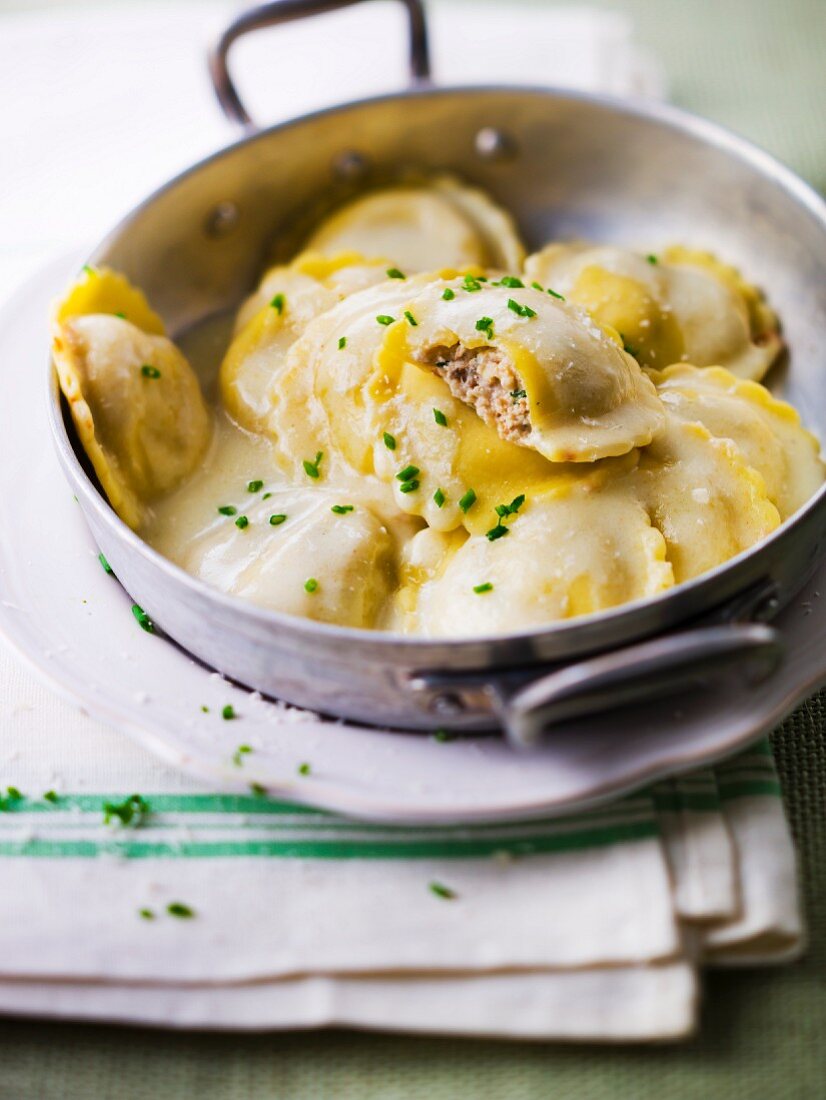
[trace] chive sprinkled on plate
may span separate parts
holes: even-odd
[[[532,288],[544,293],[544,289],[539,282],[534,281],[530,284]]]
[[[440,410],[436,408],[433,409],[434,418],[435,422],[440,426],[447,427],[448,423],[446,415]]]
[[[112,568],[108,561],[102,552],[98,556],[99,562],[105,573],[109,574],[113,574]]]
[[[477,594],[482,594],[487,593],[493,590],[493,584],[490,582],[484,582],[473,586],[473,592]]]
[[[475,324],[475,329],[484,333],[490,341],[492,340],[494,335],[494,323],[492,318],[486,316],[477,320]]]
[[[463,495],[458,502],[459,506],[463,513],[467,513],[476,502],[477,496],[474,490],[470,487]]]
[[[318,580],[314,577],[310,577],[305,581],[304,586],[305,591],[310,594],[314,593],[318,590],[319,584]]]
[[[455,299],[455,294],[454,290],[448,287],[444,289],[442,295],[442,299],[448,301]]]
[[[490,542],[495,541],[509,534],[509,528],[500,522],[496,526],[486,532],[486,537]]]
[[[217,510],[218,510],[219,514],[226,516],[234,516],[237,512],[237,508],[232,505],[226,505],[222,506],[219,506]]]
[[[420,472],[419,468],[414,465],[410,464],[406,466],[396,474],[396,479],[402,482],[406,482],[416,477]]]
[[[250,792],[257,797],[267,797],[267,788],[260,784],[255,782],[250,784]]]
[[[343,515],[348,513],[354,511],[354,505],[342,505],[336,504],[331,507],[331,512],[338,515]]]
[[[524,288],[524,283],[519,278],[512,276],[506,275],[501,278],[498,285],[511,289]]]
[[[285,297],[283,293],[278,293],[270,300],[270,306],[276,310],[279,315],[283,314],[285,306]]]
[[[392,451],[396,449],[396,440],[394,436],[385,430],[383,433],[383,441],[386,448]]]
[[[432,735],[433,740],[439,743],[447,743],[456,740],[456,734],[453,733],[443,728],[439,728],[434,731]]]
[[[141,825],[150,814],[150,803],[139,794],[132,794],[119,803],[107,801],[102,806],[104,824],[109,824],[116,820],[126,827],[130,826],[136,828]]]
[[[42,799],[45,801],[52,804],[57,804],[59,800],[59,796],[57,794],[54,790],[51,789],[43,793]]]
[[[414,316],[409,310],[404,310],[404,316],[408,322],[412,327],[417,327],[418,323]]]
[[[274,514],[269,517],[269,524],[273,526],[278,526],[284,523],[288,517],[286,514]]]
[[[144,920],[150,921],[155,919],[155,915],[154,911],[145,907],[138,910],[138,915]]]
[[[658,257],[654,254],[648,254],[646,257],[647,262],[652,265],[656,265],[658,262]]]
[[[228,721],[236,719],[237,715],[232,704],[226,704],[222,709],[221,714],[223,719]]]
[[[318,479],[320,476],[319,466],[323,457],[323,452],[319,451],[316,454],[314,461],[306,460],[303,461],[303,469],[308,476],[314,479]]]
[[[17,802],[22,801],[24,797],[21,791],[16,786],[10,785],[6,788],[6,796],[9,800]]]
[[[298,767],[298,774],[302,776],[309,776],[311,773],[311,765],[307,762],[302,762]]]
[[[512,298],[508,300],[507,305],[510,310],[521,317],[530,319],[536,316],[536,311],[528,306],[517,302]]]
[[[140,367],[142,376],[151,379],[157,379],[161,377],[161,373],[158,368],[150,364],[144,364]]]
[[[347,343],[347,336],[341,336],[338,340],[338,349],[341,350],[345,348]]]
[[[266,500],[272,497],[272,492],[268,491],[262,495],[262,500]]]
[[[247,516],[242,514],[238,516],[235,520],[235,526],[242,530],[245,529],[249,526],[249,520]]]
[[[438,881],[429,882],[429,888],[430,892],[441,899],[452,900],[456,898],[457,894],[453,890]]]
[[[432,498],[435,503],[437,507],[441,509],[446,501],[446,496],[441,488],[437,488]]]
[[[390,315],[377,315],[376,320],[380,325],[385,326],[389,326],[395,322],[395,318]]]
[[[181,902],[172,902],[167,905],[166,910],[169,915],[181,919],[189,919],[195,916],[194,910],[189,906]]]
[[[563,301],[567,300],[563,295],[550,288],[547,288],[547,293],[554,298]]]
[[[252,748],[247,744],[241,744],[236,749],[232,758],[234,764],[239,767],[242,765],[244,756],[252,752]]]
[[[393,279],[405,279],[406,277],[399,269],[395,267],[387,268],[386,274],[388,278]]]
[[[251,480],[247,485],[247,491],[251,493],[256,493],[262,490],[264,484],[263,480],[255,479],[257,480]]]
[[[138,604],[133,604],[131,609],[134,617],[141,628],[148,633],[155,633],[155,628],[154,623],[145,611]]]
[[[208,705],[203,704],[200,709],[202,713],[209,713],[210,709]]]

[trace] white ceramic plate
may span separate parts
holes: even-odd
[[[531,755],[517,755],[496,737],[471,737],[443,744],[427,736],[345,725],[263,700],[213,674],[163,638],[142,632],[130,612],[130,598],[100,566],[94,544],[54,456],[46,421],[47,305],[77,265],[63,261],[51,266],[21,290],[0,314],[0,368],[4,380],[0,414],[0,630],[57,689],[180,768],[228,791],[257,782],[276,796],[364,818],[400,822],[437,823],[511,819],[563,813],[631,790],[656,778],[717,760],[768,732],[803,698],[826,682],[826,614],[818,601],[826,586],[826,569],[779,619],[787,644],[787,660],[779,672],[759,686],[747,685],[734,671],[716,686],[688,697],[586,721],[555,732],[549,745]],[[240,741],[253,746],[241,773],[231,759]],[[238,719],[223,721],[220,710],[231,703]],[[297,774],[302,762],[312,765],[309,777]]]

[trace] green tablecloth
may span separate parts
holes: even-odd
[[[188,1035],[30,1022],[0,1022],[0,1100],[91,1100],[120,1095],[134,1100],[288,1097],[292,1100],[314,1097],[452,1100],[487,1098],[577,1100],[700,1100],[811,1100],[826,1093],[826,780],[826,695],[803,706],[773,737],[801,862],[812,945],[805,961],[782,969],[716,973],[707,977],[702,1034],[688,1045],[642,1049],[602,1049],[334,1033],[252,1036]],[[599,0],[602,7],[626,11],[636,19],[640,38],[665,64],[674,101],[732,127],[769,149],[818,187],[826,191],[826,143],[823,124],[826,99],[826,2],[819,0]],[[529,4],[524,3],[514,21],[514,33],[530,33]],[[32,5],[0,0],[0,34],[3,10]],[[553,78],[553,56],[548,57],[548,76]]]

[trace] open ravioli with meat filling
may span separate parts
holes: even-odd
[[[758,383],[781,350],[777,319],[756,288],[712,255],[672,246],[648,256],[616,247],[552,243],[526,260],[511,217],[482,193],[445,178],[375,191],[339,209],[313,231],[302,254],[268,270],[240,308],[213,381],[193,335],[176,348],[142,294],[113,272],[86,270],[52,312],[53,358],[80,437],[114,509],[161,552],[209,585],[278,612],[354,627],[445,637],[511,633],[645,599],[712,569],[760,541],[804,504],[825,480],[818,445],[793,410]]]

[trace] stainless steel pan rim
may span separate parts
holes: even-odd
[[[625,605],[610,611],[511,635],[441,640],[414,638],[319,623],[266,610],[210,588],[154,551],[117,517],[83,469],[65,423],[54,371],[50,368],[49,418],[60,460],[101,545],[130,592],[128,559],[140,559],[145,569],[225,624],[236,622],[261,637],[281,635],[306,656],[315,653],[320,664],[345,648],[358,660],[383,662],[395,690],[417,698],[421,716],[403,717],[399,724],[426,729],[436,714],[443,724],[467,729],[490,725],[498,716],[517,740],[526,741],[536,736],[538,715],[553,717],[553,703],[570,704],[571,684],[606,675],[605,655],[598,669],[582,661],[561,687],[557,680],[547,692],[523,682],[536,679],[537,666],[604,650],[647,637],[711,611],[712,630],[728,620],[728,643],[721,639],[723,651],[734,657],[757,651],[768,653],[776,643],[765,627],[751,631],[741,620],[767,617],[793,594],[819,556],[826,526],[826,487],[765,541],[705,575],[651,599]],[[758,174],[773,181],[814,217],[826,235],[826,202],[768,154],[719,127],[668,105],[620,101],[612,97],[545,88],[494,86],[447,88],[422,87],[324,109],[245,137],[186,170],[148,197],[106,237],[90,259],[100,258],[139,215],[180,184],[225,157],[320,119],[379,104],[439,97],[540,96],[551,102],[575,102],[686,134],[747,164]],[[639,654],[636,646],[621,652],[643,662],[617,660],[612,675],[634,680],[652,670],[650,644],[643,642]],[[695,658],[683,661],[675,651],[675,666],[693,674],[699,656],[697,630],[688,632]],[[533,665],[530,672],[507,681],[507,670]],[[161,626],[166,626],[164,610],[145,599]],[[340,713],[370,718],[352,707],[341,707]],[[605,693],[600,705],[617,698],[612,688]],[[515,714],[529,704],[528,713],[517,721]],[[175,623],[169,621],[169,634],[176,637]],[[379,713],[374,720],[387,721],[386,713]],[[306,696],[292,700],[312,705]]]

